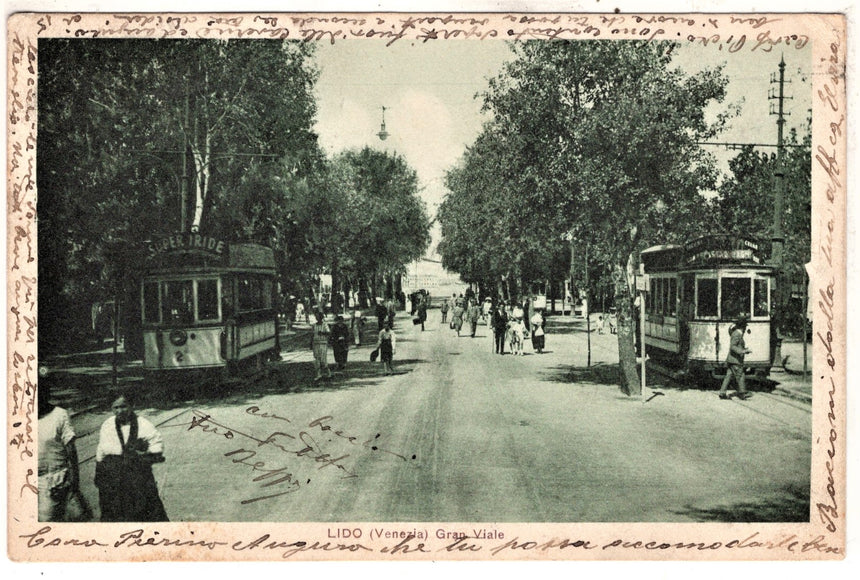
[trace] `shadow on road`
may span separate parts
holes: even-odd
[[[740,523],[755,522],[809,522],[810,498],[809,490],[797,487],[784,490],[781,497],[762,501],[740,501],[734,504],[706,509],[689,507],[675,512],[680,515],[684,515],[700,521],[711,522],[736,522]]]
[[[559,366],[549,369],[542,374],[541,378],[547,381],[571,384],[594,384],[618,387],[620,378],[618,364],[597,363],[589,367],[583,367]]]
[[[331,364],[332,377],[315,380],[315,370],[312,362],[274,363],[258,374],[232,378],[219,384],[211,383],[185,384],[178,386],[156,385],[146,393],[139,405],[159,409],[173,409],[178,401],[196,405],[217,404],[242,405],[268,395],[362,389],[375,386],[390,378],[385,376],[380,362],[361,361],[349,361],[344,371],[339,371]],[[394,359],[394,376],[410,373],[416,365],[425,361],[418,359],[406,359],[400,360]]]

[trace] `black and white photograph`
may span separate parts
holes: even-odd
[[[397,552],[419,558],[595,558],[589,548],[636,559],[663,550],[666,558],[839,558],[844,531],[841,418],[844,383],[844,191],[838,163],[844,153],[844,88],[827,82],[844,64],[824,65],[822,55],[840,57],[844,20],[824,16],[808,27],[802,16],[623,15],[339,14],[265,15],[24,15],[31,47],[17,52],[10,27],[11,68],[36,81],[9,101],[35,99],[38,115],[12,107],[11,116],[36,131],[20,162],[10,144],[11,179],[30,160],[27,186],[9,188],[10,352],[10,398],[11,452],[30,450],[33,465],[21,493],[35,510],[16,534],[21,560],[64,557],[27,548],[57,542],[160,554],[189,549],[181,557],[380,559]],[[216,532],[189,523],[258,524],[266,533]],[[38,414],[29,444],[14,413],[28,406]],[[306,538],[268,524],[313,524]],[[638,524],[664,524],[661,534],[636,533]],[[561,524],[543,536],[538,527],[519,524]],[[34,276],[13,277],[18,265]]]

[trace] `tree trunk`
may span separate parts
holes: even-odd
[[[620,265],[616,265],[615,272],[615,290],[617,314],[617,333],[620,371],[620,387],[622,392],[630,396],[641,394],[640,378],[636,366],[636,357],[634,339],[637,331],[636,324],[637,319],[633,313],[633,301],[627,279],[625,267]]]

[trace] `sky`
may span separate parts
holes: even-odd
[[[321,43],[316,54],[321,74],[316,89],[318,100],[317,130],[323,147],[330,155],[349,148],[374,147],[402,155],[418,173],[422,196],[432,216],[446,193],[443,180],[446,171],[460,159],[465,150],[477,137],[487,116],[481,112],[482,101],[474,96],[486,89],[488,79],[498,75],[511,54],[504,41],[448,41],[428,44],[399,42],[389,47],[374,40],[350,40],[333,44]],[[731,123],[731,128],[718,138],[723,142],[777,143],[776,115],[770,115],[768,95],[771,73],[777,73],[780,58],[786,58],[786,75],[791,81],[786,93],[794,99],[786,102],[787,127],[804,127],[811,102],[809,78],[811,50],[756,55],[742,54],[728,59],[726,53],[705,48],[693,49],[688,47],[679,50],[673,64],[690,73],[724,63],[729,83],[725,101],[708,111],[712,116],[731,103],[740,104],[740,114]],[[728,159],[736,153],[710,146],[723,172],[728,172]],[[384,105],[388,137],[384,142],[378,138]]]

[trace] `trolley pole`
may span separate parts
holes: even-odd
[[[590,306],[589,301],[590,295],[588,253],[588,245],[585,246],[585,279],[586,297],[584,305],[584,314],[586,318],[587,340],[587,367],[590,367],[591,361],[591,342],[590,311],[589,313]]]
[[[645,291],[640,291],[639,317],[640,321],[640,335],[641,357],[641,395],[643,402],[645,399],[646,377],[646,357],[645,334],[645,309],[646,295]]]
[[[646,297],[650,281],[650,276],[641,272],[636,277],[636,288],[638,292],[639,308],[639,322],[640,344],[641,368],[641,397],[643,402],[645,402],[646,372],[646,356],[645,333],[645,313]]]

